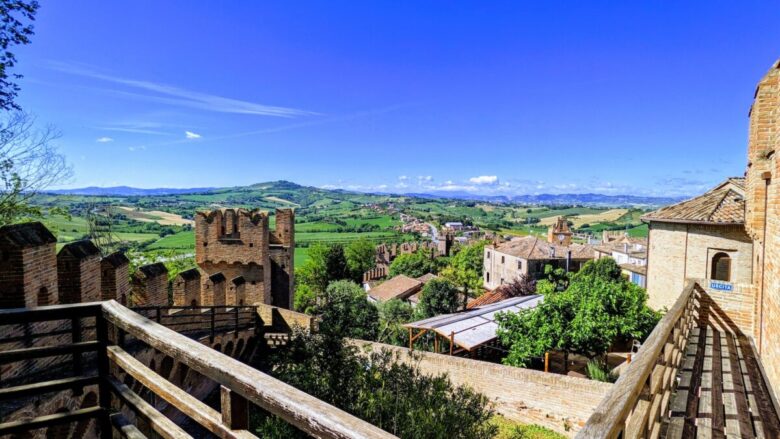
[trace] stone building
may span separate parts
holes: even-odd
[[[158,262],[139,267],[137,271],[131,276],[132,293],[130,306],[166,306],[169,304],[168,295],[168,271],[164,264]]]
[[[642,217],[643,221],[649,224],[649,245],[647,267],[648,304],[655,309],[671,308],[682,290],[687,278],[698,278],[749,286],[752,280],[752,260],[753,244],[745,229],[745,181],[741,178],[730,178],[701,196],[659,209]]]
[[[758,84],[750,114],[746,191],[745,229],[753,241],[753,285],[756,291],[755,341],[768,377],[774,388],[780,388],[780,293],[780,185],[777,180],[780,175],[780,161],[775,153],[780,145],[780,61],[776,61],[769,71]]]
[[[58,303],[57,260],[56,251],[56,238],[44,225],[38,222],[32,222],[0,227],[0,308],[31,307]]]
[[[101,258],[100,251],[90,240],[82,240],[64,245],[57,255],[57,267],[59,302],[63,304],[89,302],[101,300]]]
[[[623,233],[619,235],[613,235],[614,239],[604,239],[601,244],[594,246],[597,259],[604,257],[609,257],[613,258],[630,281],[646,289],[647,267],[647,239],[630,237]]]
[[[556,223],[548,228],[548,242],[556,245],[567,246],[571,245],[572,233],[569,227],[568,222],[565,217],[558,217]]]
[[[102,300],[109,300],[114,299],[125,305],[130,294],[129,263],[130,262],[123,252],[118,251],[103,258],[100,265],[101,269],[101,292]]]
[[[550,265],[556,268],[563,268],[573,272],[579,271],[580,267],[587,261],[595,258],[595,253],[592,247],[587,245],[575,244],[564,246],[553,244],[533,236],[517,237],[504,243],[485,246],[483,261],[484,268],[483,279],[483,286],[487,289],[492,290],[504,284],[509,283],[523,274],[537,280],[543,276],[545,265]]]
[[[180,272],[173,281],[173,295],[174,305],[179,306],[197,306],[202,305],[201,290],[201,274],[197,268],[193,268],[188,270]]]
[[[196,262],[202,273],[202,287],[203,305],[225,301],[224,291],[221,296],[214,293],[212,276],[220,274],[226,279],[243,278],[244,286],[234,289],[241,294],[233,299],[240,303],[265,303],[289,309],[293,303],[294,281],[294,212],[290,209],[277,209],[275,215],[276,222],[275,229],[270,230],[268,213],[238,209],[225,209],[208,212],[198,212],[195,217],[196,253]]]

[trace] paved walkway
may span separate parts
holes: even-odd
[[[745,337],[710,326],[693,329],[689,337],[685,356],[678,378],[678,386],[670,401],[670,416],[666,421],[661,437],[670,438],[780,438],[780,420],[772,404],[751,344]]]

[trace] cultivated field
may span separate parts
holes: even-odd
[[[140,210],[135,208],[120,206],[119,209],[121,213],[134,220],[142,222],[155,222],[162,225],[194,225],[194,220],[184,219],[181,215],[155,210],[150,211]]]
[[[589,213],[568,217],[569,221],[573,222],[575,229],[585,224],[592,224],[606,222],[612,222],[616,221],[628,212],[628,209],[612,209],[608,210],[595,213]],[[557,220],[557,216],[553,216],[549,217],[546,217],[541,220],[539,224],[546,226],[553,225]]]

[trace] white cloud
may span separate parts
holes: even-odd
[[[418,183],[420,184],[433,181],[433,177],[429,175],[427,176],[418,176],[417,179],[418,179]]]
[[[473,177],[469,179],[469,183],[470,182],[474,184],[485,185],[489,185],[496,184],[498,181],[498,177],[494,175],[492,176],[483,176]]]
[[[402,175],[398,177],[398,180],[401,181],[405,181],[409,179],[409,177],[405,175]]]
[[[200,139],[202,136],[199,134],[189,131],[185,131],[186,140],[187,139]]]
[[[54,70],[78,76],[96,79],[116,84],[133,89],[149,92],[149,94],[117,90],[106,90],[114,95],[173,105],[218,112],[282,117],[286,118],[318,114],[313,112],[292,108],[266,105],[189,90],[161,83],[118,77],[99,73],[83,66],[68,63],[56,62],[50,62],[49,67]]]
[[[97,139],[96,138],[96,142],[101,143],[106,143],[113,142],[114,140],[113,138],[105,136],[104,136]]]

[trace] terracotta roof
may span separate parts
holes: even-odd
[[[145,265],[138,268],[138,269],[146,278],[153,277],[169,273],[167,269],[163,263],[156,263]]]
[[[198,269],[196,268],[192,268],[185,271],[180,272],[178,276],[186,280],[196,280],[200,278],[200,273]]]
[[[92,256],[96,256],[100,254],[100,251],[91,240],[81,240],[64,245],[60,251],[68,253],[77,259],[83,259]]]
[[[369,296],[378,301],[387,301],[395,298],[402,299],[407,298],[418,291],[422,288],[423,282],[404,275],[398,275],[380,284],[368,291]]]
[[[129,264],[129,260],[123,252],[117,251],[103,258],[101,262],[105,261],[115,268],[125,265],[125,264]]]
[[[425,274],[415,279],[425,284],[431,280],[439,277],[434,274],[430,273]]]
[[[702,195],[673,205],[667,206],[643,216],[642,220],[646,222],[652,221],[686,223],[726,224],[744,224],[745,214],[745,199],[744,178],[729,178],[724,182]]]
[[[0,239],[7,241],[12,246],[25,248],[39,246],[47,244],[56,243],[57,239],[44,225],[38,222],[25,223],[17,224],[0,227]]]
[[[468,303],[467,308],[470,309],[481,306],[496,303],[508,299],[512,297],[507,293],[505,288],[501,288],[499,287],[492,291],[485,292],[485,293]]]
[[[567,246],[556,245],[534,236],[524,236],[526,237],[514,238],[508,242],[502,243],[495,248],[495,251],[524,259],[533,260],[566,259],[569,250],[572,252],[572,259],[590,259],[594,258],[595,254],[593,247],[588,245],[574,244]]]

